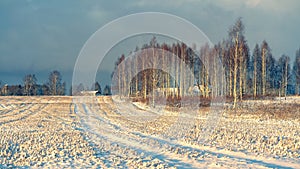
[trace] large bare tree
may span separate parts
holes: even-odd
[[[232,44],[234,51],[233,55],[232,53],[233,59],[233,99],[234,97],[233,106],[235,109],[237,101],[238,95],[237,97],[238,78],[238,73],[241,74],[238,69],[239,66],[244,66],[238,61],[243,59],[243,56],[241,50],[242,46],[242,42],[244,39],[244,26],[241,18],[238,18],[234,25],[230,28],[229,33],[230,40]]]
[[[49,75],[49,83],[48,81],[49,87],[49,94],[52,95],[64,95],[65,93],[65,83],[62,83],[62,76],[60,72],[56,70],[52,71]]]
[[[24,82],[24,95],[30,96],[28,95],[35,95],[37,94],[36,89],[35,90],[37,80],[34,74],[29,74],[25,76],[23,80]]]

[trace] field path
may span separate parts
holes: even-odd
[[[131,149],[145,156],[150,156],[158,159],[166,163],[170,166],[181,168],[197,168],[210,166],[211,167],[220,167],[224,166],[235,167],[253,167],[257,168],[261,167],[272,168],[297,168],[299,164],[291,162],[276,160],[269,158],[252,156],[241,152],[237,152],[218,149],[206,146],[197,145],[192,143],[188,143],[167,138],[160,135],[152,135],[138,130],[140,129],[139,124],[134,125],[131,119],[126,118],[120,111],[141,112],[147,114],[146,110],[132,109],[135,107],[126,105],[123,107],[117,109],[110,98],[101,97],[99,100],[93,100],[91,102],[100,104],[86,104],[76,105],[75,113],[79,115],[84,129],[92,134],[94,140],[101,138],[114,143],[122,147]],[[147,113],[150,117],[155,116],[152,111]]]
[[[152,109],[144,105],[118,100],[113,100],[110,96],[92,97],[82,97],[53,96],[49,97],[0,97],[0,168],[114,168],[246,168],[300,168],[300,133],[299,120],[280,120],[250,116],[235,116],[225,115],[214,132],[208,137],[208,141],[203,143],[199,141],[201,129],[207,118],[203,109],[196,118],[192,118],[191,112],[183,113],[184,120],[180,122],[178,109],[171,111],[162,108]]]

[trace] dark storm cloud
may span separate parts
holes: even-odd
[[[228,27],[234,23],[235,19],[242,16],[246,27],[246,36],[252,50],[255,43],[261,43],[264,39],[268,41],[272,49],[274,55],[277,57],[284,53],[293,57],[296,49],[300,47],[299,40],[299,32],[300,28],[299,19],[299,14],[300,1],[292,0],[283,1],[259,0],[254,0],[238,1],[232,0],[200,1],[192,0],[182,1],[178,0],[170,1],[162,1],[158,0],[148,1],[144,0],[138,1],[81,1],[77,0],[73,1],[66,0],[44,1],[40,1],[30,0],[26,1],[8,0],[1,0],[0,6],[0,80],[15,83],[20,82],[15,79],[21,79],[27,73],[49,72],[55,69],[65,72],[65,76],[71,79],[72,72],[74,64],[79,53],[86,40],[99,28],[113,19],[136,12],[153,11],[170,13],[186,19],[190,21],[197,26],[215,43],[227,36]],[[10,78],[6,78],[7,74],[11,74]],[[46,73],[40,73],[42,77]],[[143,20],[137,23],[142,24]],[[46,80],[46,77],[41,81]]]

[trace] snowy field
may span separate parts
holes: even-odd
[[[186,120],[178,125],[178,110],[172,110],[163,107],[157,112],[142,104],[133,104],[129,102],[121,102],[115,103],[112,98],[108,97],[89,97],[83,98],[61,97],[0,97],[0,168],[12,167],[71,168],[198,168],[300,168],[300,98],[294,97],[261,101],[245,101],[235,110],[225,108],[214,127],[212,131],[203,139],[203,129],[207,121],[208,107],[200,108],[195,118],[191,118],[188,114],[184,116]]]

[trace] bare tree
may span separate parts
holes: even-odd
[[[262,76],[261,74],[262,82],[262,95],[264,96],[266,92],[266,59],[268,54],[270,50],[267,42],[264,40],[261,45],[261,61],[262,67],[261,65],[262,71],[261,69]]]
[[[29,74],[25,76],[23,80],[24,82],[24,95],[28,95],[27,96],[36,94],[37,93],[33,91],[35,90],[34,87],[36,86],[36,82],[37,80],[34,74]]]
[[[257,66],[258,58],[260,54],[260,49],[258,45],[259,44],[256,44],[254,49],[253,54],[252,60],[253,62],[253,95],[255,99],[257,95]]]
[[[278,65],[281,70],[280,69],[281,73],[281,77],[280,84],[281,84],[280,86],[279,95],[280,97],[282,93],[283,93],[286,99],[287,89],[288,81],[290,72],[289,57],[285,55],[283,55],[279,58]]]
[[[62,77],[59,71],[55,70],[49,74],[49,94],[52,95],[64,95],[65,93],[65,83],[60,82],[62,81]]]
[[[232,44],[234,48],[233,61],[233,95],[234,99],[233,106],[235,109],[237,100],[237,94],[238,70],[238,66],[243,66],[238,64],[240,64],[238,61],[244,56],[240,55],[240,54],[239,50],[241,46],[242,41],[244,38],[244,26],[242,22],[241,18],[238,18],[236,22],[229,32],[229,36],[231,40]]]
[[[296,55],[295,60],[293,66],[293,73],[295,76],[295,89],[296,87],[295,91],[296,95],[299,95],[300,93],[299,94],[300,90],[299,92],[300,82],[300,50],[299,48],[296,52]]]
[[[271,48],[270,50],[269,48],[268,53],[266,56],[266,94],[275,94],[276,78],[276,61],[274,57],[273,57],[271,53]]]

